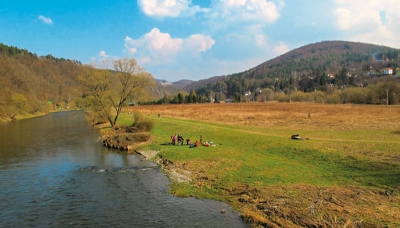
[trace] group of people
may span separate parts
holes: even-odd
[[[175,145],[182,146],[185,140],[181,134],[173,134],[171,137],[172,145]],[[191,140],[190,139],[186,139],[187,146],[188,145],[190,145],[190,148],[198,147],[199,146],[199,142],[198,141],[194,141],[196,142],[192,144]],[[202,136],[200,136],[200,144],[202,144]]]
[[[178,143],[178,146],[182,146],[183,144],[184,139],[182,135],[174,134],[171,136],[172,144],[173,145],[177,145]]]

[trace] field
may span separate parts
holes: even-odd
[[[304,103],[269,103],[211,104],[141,106],[128,108],[122,117],[121,122],[130,120],[127,112],[139,111],[154,121],[155,126],[152,132],[153,143],[140,149],[161,151],[156,159],[161,160],[165,172],[180,177],[171,184],[171,192],[180,196],[192,196],[220,200],[226,202],[241,213],[243,219],[254,226],[285,227],[400,227],[400,106],[331,105]],[[192,148],[186,145],[181,147],[163,144],[169,143],[171,134],[181,134],[192,141],[199,140],[200,134],[204,141],[213,141],[216,146]],[[290,139],[293,134],[299,134],[303,140]]]

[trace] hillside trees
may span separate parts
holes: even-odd
[[[290,88],[301,91],[310,92],[317,90],[326,91],[328,85],[333,84],[335,88],[341,89],[350,86],[354,86],[358,84],[365,84],[376,77],[383,78],[381,70],[386,67],[390,67],[396,70],[400,64],[400,60],[399,56],[400,50],[388,47],[362,43],[342,41],[328,41],[307,45],[293,50],[248,70],[223,77],[220,81],[214,81],[204,85],[202,89],[197,87],[196,92],[200,95],[203,88],[214,92],[222,92],[228,97],[232,98],[238,93],[242,95],[249,90],[253,93],[256,88],[262,87],[264,88],[273,87],[276,92],[283,91],[290,91]],[[328,74],[337,76],[334,78],[328,76]]]
[[[39,57],[34,54],[19,48],[5,45],[0,43],[0,80],[2,87],[0,91],[0,101],[1,105],[0,110],[0,118],[13,119],[19,115],[34,114],[40,112],[44,112],[57,107],[64,108],[77,98],[79,94],[76,81],[77,73],[81,65],[79,62],[72,60],[59,59],[54,57]]]
[[[144,89],[155,81],[150,73],[146,72],[144,68],[140,67],[135,59],[124,58],[112,61],[104,61],[96,65],[97,68],[91,67],[84,68],[80,76],[80,80],[85,91],[89,95],[87,99],[92,112],[92,121],[95,123],[105,118],[112,126],[116,125],[123,107],[129,99],[133,99],[137,98],[144,93]],[[110,66],[114,71],[109,70]]]

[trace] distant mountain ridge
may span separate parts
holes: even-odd
[[[183,79],[172,83],[173,85],[179,89],[182,89],[191,84],[195,82],[194,80]]]
[[[395,69],[400,65],[399,49],[392,48],[385,46],[357,42],[343,41],[324,41],[316,43],[302,46],[245,71],[222,76],[216,76],[191,83],[183,89],[188,90],[194,89],[199,93],[203,93],[207,91],[217,91],[226,93],[227,96],[233,96],[234,93],[244,94],[247,90],[255,91],[256,87],[270,87],[276,89],[276,82],[289,84],[289,79],[293,80],[297,80],[297,89],[303,90],[307,91],[307,83],[314,83],[304,78],[312,78],[319,77],[323,74],[337,75],[343,73],[354,77],[353,79],[359,80],[362,75],[371,70],[377,71],[377,75],[384,67],[391,67]]]

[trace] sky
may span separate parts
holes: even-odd
[[[0,0],[0,43],[28,50],[40,56],[50,54],[59,58],[72,59],[88,64],[106,59],[135,58],[139,64],[156,78],[173,82],[183,79],[196,80],[242,72],[294,49],[308,44],[331,40],[340,40],[362,42],[400,48],[400,0],[220,0],[53,0]]]

